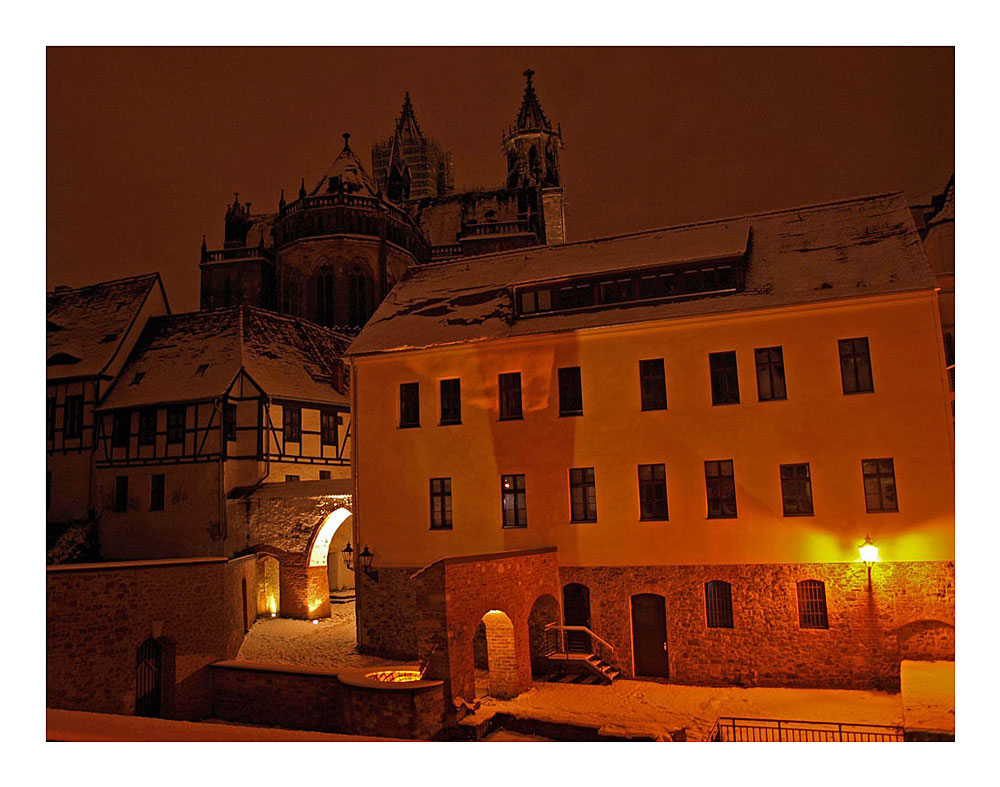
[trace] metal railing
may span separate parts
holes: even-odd
[[[231,247],[218,250],[207,250],[202,255],[202,262],[217,262],[247,258],[255,258],[270,259],[270,252],[259,247],[239,246],[241,247]]]
[[[547,639],[547,651],[559,654],[554,657],[570,659],[572,653],[597,655],[602,658],[615,650],[613,646],[586,626],[561,625],[554,623],[549,623],[545,628]]]
[[[463,224],[461,232],[462,236],[474,236],[511,233],[524,232],[532,232],[531,222],[527,220],[516,220],[512,221],[502,221],[488,222],[473,224],[469,223]]]
[[[724,717],[719,717],[708,739],[711,742],[902,742],[904,738],[903,728],[895,726],[832,722]]]

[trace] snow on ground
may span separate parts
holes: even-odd
[[[537,682],[531,690],[507,702],[486,696],[474,718],[478,722],[500,711],[522,717],[615,730],[617,734],[646,735],[660,731],[672,732],[685,728],[688,741],[706,740],[717,718],[724,716],[903,725],[901,695],[870,691],[686,686],[620,679],[610,686],[596,686]]]
[[[248,632],[236,657],[240,661],[333,669],[400,665],[405,663],[357,653],[356,645],[355,603],[331,604],[331,619],[322,619],[316,624],[310,621],[281,618],[259,618]]]
[[[902,704],[906,729],[954,733],[955,727],[955,685],[954,662],[945,661],[920,662],[903,660],[901,668]]]
[[[114,741],[210,741],[253,741],[260,742],[283,741],[385,741],[394,739],[323,733],[221,723],[176,721],[160,719],[52,709],[46,709],[46,740],[95,742]]]

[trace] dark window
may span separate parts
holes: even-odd
[[[641,406],[643,411],[667,409],[664,362],[662,358],[639,361],[639,365],[641,392]]]
[[[156,408],[144,408],[139,411],[139,430],[138,441],[140,445],[151,445],[155,444],[155,440],[157,423],[157,412]]]
[[[825,592],[825,585],[822,581],[814,580],[805,580],[797,583],[797,590],[799,621],[800,628],[818,628],[825,629],[829,628]]]
[[[521,377],[520,372],[499,374],[499,397],[500,419],[519,419],[523,417],[521,395]]]
[[[116,476],[115,481],[115,496],[114,511],[120,513],[127,511],[128,499],[128,476]]]
[[[581,374],[579,367],[558,368],[560,416],[574,416],[583,414]]]
[[[559,309],[581,308],[594,305],[594,287],[590,282],[578,284],[571,284],[560,287],[557,291]]]
[[[112,432],[112,447],[127,447],[129,443],[131,420],[131,410],[118,410],[113,413]]]
[[[196,372],[195,371],[196,376],[204,377],[206,372],[209,367],[209,364],[202,364],[197,367]]]
[[[505,475],[501,477],[501,487],[503,527],[527,527],[526,512],[526,502],[525,477],[522,473],[517,475]]]
[[[600,299],[602,303],[612,303],[628,301],[634,299],[633,290],[632,278],[622,278],[624,279],[608,280],[600,282]]]
[[[133,378],[129,384],[130,386],[134,386],[139,384],[145,376],[145,372],[140,371],[136,372]]]
[[[223,418],[223,423],[224,439],[227,441],[235,441],[237,438],[237,405],[234,403],[224,403]]]
[[[285,474],[285,482],[296,482],[300,480],[300,475]]]
[[[867,512],[875,512],[898,511],[898,506],[894,474],[894,464],[891,458],[869,459],[862,460],[863,479]]]
[[[56,398],[47,398],[46,413],[46,431],[47,439],[53,439],[55,426],[56,402]]]
[[[943,335],[945,350],[945,358],[947,367],[955,365],[955,344],[954,333],[945,331]]]
[[[461,407],[460,380],[456,378],[440,380],[440,424],[461,424]]]
[[[369,296],[369,284],[367,276],[362,271],[354,271],[349,276],[349,318],[351,326],[360,327],[365,323],[370,315]]]
[[[283,408],[283,436],[285,442],[301,442],[301,407],[286,405]]]
[[[782,346],[766,348],[759,348],[755,350],[758,394],[759,401],[781,400],[786,399],[786,390]]]
[[[594,468],[573,468],[569,470],[571,502],[571,521],[578,522],[597,522],[595,473]]]
[[[186,407],[183,405],[168,408],[167,413],[167,443],[183,443],[184,439],[186,415]]]
[[[732,460],[705,461],[706,484],[709,518],[735,518],[737,514],[733,464]]]
[[[710,353],[710,370],[713,405],[722,405],[739,403],[738,377],[735,351]]]
[[[329,480],[331,477],[331,471],[327,470],[319,470],[319,480]]]
[[[713,628],[733,628],[733,616],[731,587],[730,583],[720,580],[715,580],[705,583],[706,613],[707,626]]]
[[[64,425],[63,430],[64,438],[79,438],[82,433],[83,411],[83,395],[66,396],[64,415]]]
[[[640,508],[640,520],[668,520],[667,491],[664,464],[638,465]]]
[[[164,510],[164,500],[165,478],[164,474],[153,474],[151,478],[150,510]]]
[[[814,514],[811,493],[811,481],[809,463],[779,465],[783,508],[784,516],[797,516]]]
[[[415,427],[419,427],[420,423],[419,398],[419,383],[414,382],[400,384],[400,428]]]
[[[329,326],[334,325],[334,278],[328,266],[324,266],[316,277],[317,321],[320,325]]]
[[[867,392],[873,392],[873,383],[868,341],[867,337],[839,340],[839,349],[843,390],[844,394]]]
[[[431,529],[452,529],[452,495],[450,478],[431,478],[430,483],[430,497]]]
[[[338,428],[341,421],[339,414],[335,411],[329,410],[323,410],[320,415],[321,425],[321,444],[326,445],[339,446],[339,441]]]

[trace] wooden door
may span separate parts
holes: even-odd
[[[156,639],[150,638],[141,644],[136,655],[136,691],[135,716],[156,717],[161,716],[161,688],[162,646]]]
[[[669,677],[668,665],[667,637],[664,596],[654,594],[638,594],[631,598],[632,622],[632,635],[634,674],[637,677]]]
[[[564,626],[583,626],[590,628],[591,623],[590,610],[589,589],[584,585],[577,583],[570,583],[563,588],[563,606]],[[568,652],[575,652],[588,653],[592,652],[592,645],[590,635],[585,632],[568,631],[565,638],[565,647]]]

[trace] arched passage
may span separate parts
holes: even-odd
[[[550,664],[547,653],[559,649],[559,639],[558,632],[546,629],[551,623],[559,624],[560,610],[557,600],[551,594],[542,594],[535,602],[530,612],[528,621],[529,645],[532,677],[536,679],[541,677],[549,672]]]
[[[307,547],[304,583],[304,602],[308,620],[330,615],[328,563],[331,543],[340,525],[351,515],[351,511],[344,507],[338,507],[324,518],[314,533]],[[282,570],[282,580],[288,572],[288,567]]]
[[[518,694],[517,658],[515,648],[515,639],[513,622],[504,612],[494,609],[486,613],[481,620],[480,625],[485,632],[488,678],[488,695],[502,699],[512,698]]]
[[[348,569],[343,560],[343,550],[352,539],[352,525],[349,515],[337,527],[330,541],[328,549],[328,559],[327,563],[329,588],[331,592],[349,590],[355,588],[355,573],[353,569]]]

